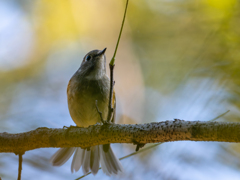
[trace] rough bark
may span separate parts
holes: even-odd
[[[45,127],[19,134],[0,133],[0,152],[13,152],[17,154],[27,151],[39,148],[60,147],[79,147],[86,148],[94,145],[110,143],[137,143],[141,144],[161,142],[178,141],[188,140],[193,141],[207,141],[230,142],[240,142],[240,123],[213,122],[191,121],[185,121],[176,119],[173,121],[156,122],[152,123],[129,125],[112,124],[108,125],[96,125],[85,128],[81,128],[75,127],[68,129],[65,128],[61,129],[45,128]]]

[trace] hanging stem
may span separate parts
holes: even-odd
[[[127,0],[126,3],[125,10],[122,22],[121,27],[118,38],[114,53],[112,58],[110,62],[110,66],[111,64],[113,66],[115,63],[115,58],[117,51],[118,47],[122,32],[124,24],[127,11],[128,4],[129,0]]]
[[[128,5],[128,1],[130,0],[126,0],[126,5],[124,14],[122,22],[121,27],[118,38],[114,53],[112,58],[109,64],[110,72],[110,85],[109,102],[108,113],[107,122],[110,122],[112,120],[114,111],[114,107],[113,106],[115,102],[113,104],[113,87],[115,83],[114,81],[113,74],[114,74],[113,72],[115,64],[115,58],[117,51],[121,36],[125,20],[126,16],[127,9]]]
[[[115,102],[115,99],[113,104],[113,88],[114,84],[113,75],[114,66],[116,65],[113,65],[109,64],[110,72],[110,87],[109,102],[108,113],[107,122],[110,122],[112,120],[114,111],[114,107],[113,106]]]
[[[23,153],[19,153],[19,161],[18,174],[18,180],[21,180],[22,164],[22,157]]]

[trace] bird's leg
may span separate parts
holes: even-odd
[[[62,127],[67,129],[65,134],[65,138],[66,137],[71,129],[76,128],[80,128],[78,126],[74,126],[70,125],[69,127],[65,126]]]

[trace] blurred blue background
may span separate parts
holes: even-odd
[[[130,0],[126,22],[116,59],[116,66],[115,73],[117,100],[117,115],[118,123],[132,124],[178,119],[208,121],[229,110],[231,111],[217,121],[239,122],[240,109],[240,6],[237,0],[136,0]],[[35,129],[39,127],[60,128],[74,124],[69,115],[66,96],[66,89],[68,81],[80,65],[84,55],[91,50],[107,48],[106,56],[109,61],[112,56],[119,31],[126,1],[96,0],[85,1],[79,0],[0,0],[0,108],[1,132],[18,133]],[[240,179],[240,144],[232,143],[200,142],[181,141],[165,143],[148,151],[121,161],[126,172],[118,176],[107,177],[101,171],[95,176],[99,179],[129,179],[196,180],[211,180]],[[22,179],[49,179],[53,180],[74,179],[82,175],[82,171],[72,174],[70,170],[71,161],[60,167],[52,167],[49,162],[49,158],[58,149],[52,148],[28,151],[23,157],[23,166]],[[18,157],[11,153],[0,153],[0,176],[4,179],[17,179]],[[135,146],[124,144],[113,144],[112,146],[117,156],[122,157],[134,151]],[[94,175],[90,175],[84,179],[93,179]]]

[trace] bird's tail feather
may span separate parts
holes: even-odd
[[[74,169],[76,173],[80,168],[82,165],[84,160],[85,150],[80,148],[76,148],[76,149],[72,162],[71,166],[71,170],[72,174],[74,171]]]
[[[101,166],[103,170],[104,173],[110,176],[113,174],[118,174],[119,172],[123,172],[123,170],[122,166],[120,162],[113,152],[110,146],[110,144],[107,149],[103,147],[106,145],[100,145],[99,150],[100,148],[100,160]]]
[[[101,165],[103,172],[109,176],[113,174],[118,174],[118,173],[123,171],[122,165],[116,157],[111,148],[110,145],[100,145],[98,146],[94,146],[88,149],[74,148],[76,147],[70,148],[62,148],[60,149],[51,157],[50,162],[55,166],[60,166],[64,164],[71,156],[74,152],[75,151],[71,166],[71,172],[77,172],[80,168],[82,166],[83,173],[86,175],[90,170],[94,174],[92,175],[96,175],[99,169],[99,163],[101,163]]]
[[[63,148],[59,149],[51,158],[50,161],[51,162],[53,166],[60,166],[64,164],[72,155],[76,148],[74,147],[70,148]]]

